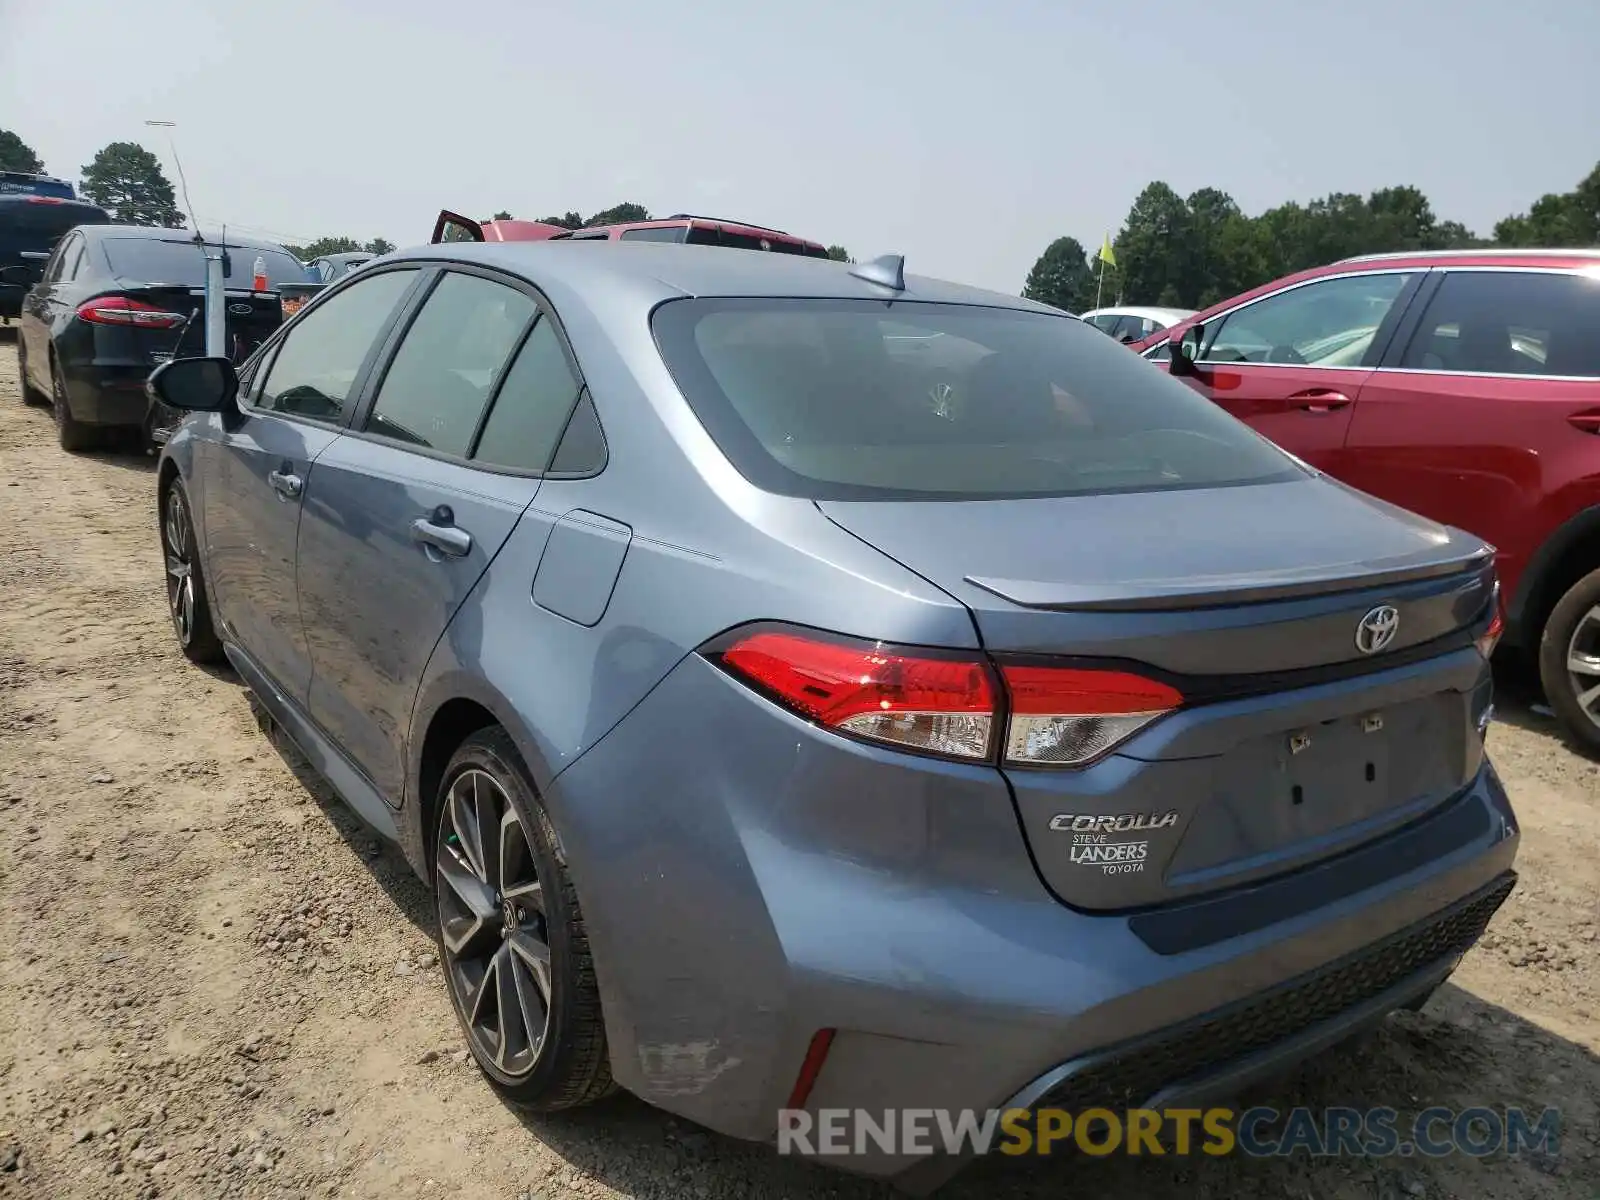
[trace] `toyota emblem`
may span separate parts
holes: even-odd
[[[1393,605],[1381,605],[1368,611],[1358,624],[1355,635],[1355,647],[1361,654],[1371,655],[1381,652],[1390,646],[1397,635],[1400,618],[1398,610]]]

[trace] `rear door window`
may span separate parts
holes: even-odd
[[[1219,364],[1313,365],[1327,367],[1361,367],[1383,322],[1412,276],[1404,271],[1330,278],[1295,286],[1247,304],[1208,326],[1200,361]]]
[[[1600,278],[1570,273],[1460,270],[1445,274],[1400,362],[1402,368],[1468,374],[1494,374],[1600,378]]]
[[[660,306],[652,319],[657,343],[685,398],[735,467],[764,490],[819,499],[976,499],[1210,487],[1292,478],[1300,471],[1287,456],[1198,394],[1076,319],[1005,308],[901,302],[786,299],[679,299]]]
[[[508,361],[537,311],[530,296],[493,280],[452,271],[444,274],[412,322],[385,373],[366,423],[367,432],[447,455],[463,457],[468,453],[481,416]]]
[[[623,230],[619,240],[679,243],[685,239],[686,226],[669,226],[667,227],[648,227]]]
[[[492,465],[539,473],[545,472],[577,399],[580,384],[566,356],[552,319],[542,315],[523,345],[499,389],[473,455],[474,459]]]
[[[401,269],[372,275],[327,298],[315,309],[304,313],[285,335],[255,403],[268,411],[332,422],[342,421],[354,386],[376,340],[415,281],[416,269]]]

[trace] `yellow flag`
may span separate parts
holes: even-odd
[[[1116,261],[1109,233],[1104,238],[1103,244],[1098,255],[1099,260],[1114,267],[1116,266]]]

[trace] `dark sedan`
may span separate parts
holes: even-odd
[[[152,369],[167,359],[205,353],[204,287],[206,250],[223,249],[226,293],[226,344],[231,358],[239,363],[284,322],[278,287],[311,282],[302,264],[278,244],[234,238],[198,243],[190,231],[106,224],[78,226],[61,239],[44,268],[43,277],[23,298],[18,347],[22,390],[26,402],[52,405],[61,446],[70,452],[98,448],[122,437],[159,441],[180,414],[151,405],[143,386]],[[254,289],[257,260],[265,269],[266,290]]]

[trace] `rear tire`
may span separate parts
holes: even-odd
[[[34,407],[41,407],[49,403],[49,398],[30,383],[28,374],[26,354],[19,334],[17,356],[18,362],[20,394],[23,404]]]
[[[510,1104],[535,1112],[551,1112],[592,1103],[614,1091],[597,981],[577,897],[557,847],[559,843],[518,751],[504,730],[493,726],[470,735],[451,759],[441,784],[434,838],[435,931],[449,994],[474,1059],[495,1090]]]
[[[60,446],[64,450],[75,453],[95,448],[100,442],[100,431],[96,428],[76,420],[71,412],[66,390],[58,371],[52,363],[51,380],[51,403]]]
[[[1600,570],[1595,570],[1577,581],[1557,602],[1542,631],[1539,650],[1540,677],[1546,697],[1572,739],[1587,753],[1600,757]]]

